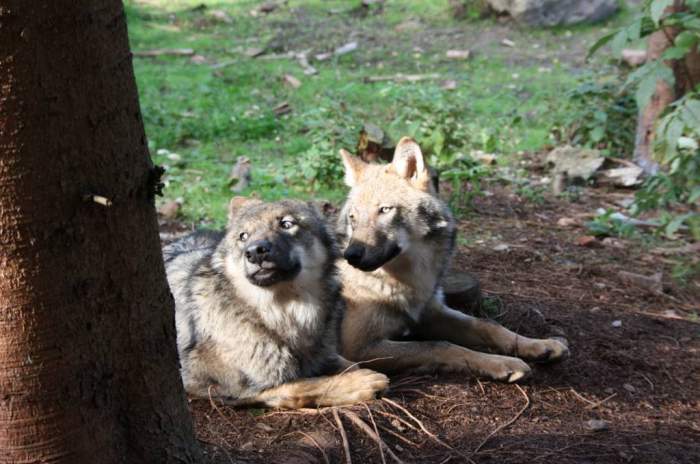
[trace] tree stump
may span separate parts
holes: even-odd
[[[459,272],[454,272],[451,270],[442,278],[442,285],[445,297],[445,302],[449,307],[471,313],[476,313],[481,309],[482,299],[481,287],[478,278],[472,274]]]

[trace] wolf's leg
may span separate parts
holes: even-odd
[[[247,397],[224,401],[234,406],[254,406],[288,408],[292,409],[297,408],[346,405],[373,399],[388,387],[390,380],[383,374],[366,369],[360,369],[332,376],[302,379],[284,384]]]
[[[501,354],[515,356],[529,361],[544,362],[559,361],[569,356],[569,350],[565,343],[557,339],[534,339],[518,335],[495,322],[470,316],[450,308],[433,298],[428,307],[423,320],[418,329],[418,334],[425,338],[433,340],[447,340],[459,345],[475,349],[482,348],[493,350]]]
[[[478,352],[444,341],[399,341],[383,340],[364,347],[358,355],[365,361],[363,365],[382,372],[391,373],[407,371],[420,372],[432,372],[436,371],[453,372],[467,372],[474,375],[502,381],[513,382],[529,376],[531,369],[525,362],[518,358]]]

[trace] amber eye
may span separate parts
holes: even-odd
[[[284,220],[280,221],[280,227],[283,229],[290,229],[295,226],[295,222],[290,220]]]
[[[243,232],[239,234],[239,240],[243,242],[245,242],[249,237],[248,233],[244,232]]]
[[[380,207],[379,212],[381,214],[386,214],[392,210],[393,210],[393,207],[387,206],[382,206],[384,207]]]

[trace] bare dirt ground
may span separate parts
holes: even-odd
[[[461,375],[407,376],[394,378],[385,399],[337,410],[340,427],[331,409],[307,411],[237,410],[205,400],[191,401],[199,438],[216,462],[286,463],[347,462],[342,437],[345,432],[352,463],[399,462],[430,463],[465,462],[534,463],[700,463],[700,326],[696,320],[700,293],[697,281],[680,288],[664,277],[664,291],[659,293],[627,283],[617,275],[623,270],[646,275],[669,271],[668,259],[639,242],[612,240],[581,247],[576,240],[586,232],[580,225],[558,226],[557,221],[564,216],[580,223],[585,214],[621,195],[588,190],[577,204],[545,197],[542,205],[528,204],[504,188],[493,188],[490,195],[476,200],[476,213],[460,222],[461,243],[453,268],[478,274],[495,317],[521,334],[533,336],[564,335],[570,342],[572,357],[560,365],[538,366],[533,377],[520,386],[481,381]],[[388,448],[382,452],[370,436],[376,431]],[[365,430],[352,419],[358,417],[369,427]]]

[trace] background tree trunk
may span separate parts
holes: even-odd
[[[81,1],[69,0],[0,0],[0,462],[141,463],[193,462],[200,457],[177,368],[173,302],[164,276],[153,198],[158,176],[149,158],[134,79],[122,4],[116,0]],[[109,208],[91,200],[89,195],[102,195],[111,201]]]
[[[695,50],[687,55],[684,60],[677,60],[667,64],[672,68],[676,83],[674,88],[664,81],[657,82],[655,93],[646,108],[641,109],[638,120],[635,143],[634,160],[647,174],[655,174],[659,168],[658,164],[653,157],[653,146],[658,119],[671,103],[693,89],[700,83],[700,55],[696,46]],[[661,57],[665,50],[671,46],[679,31],[670,28],[666,28],[650,35],[648,42],[647,61],[655,60]],[[685,7],[683,0],[677,0],[665,12],[670,13],[682,11]]]

